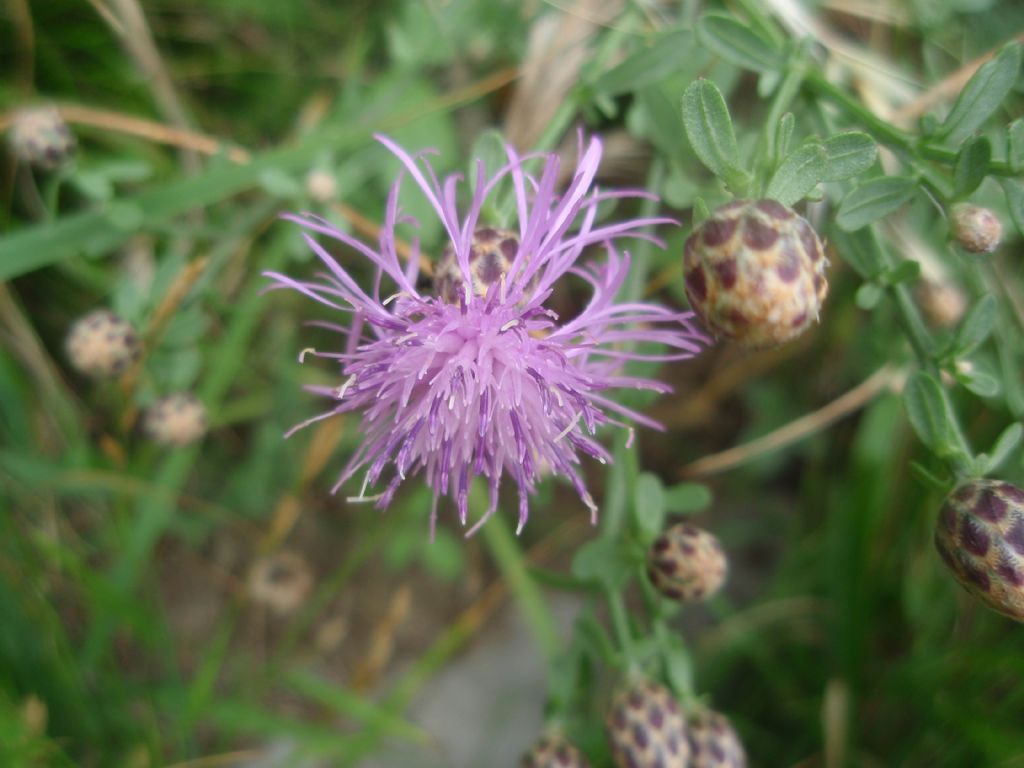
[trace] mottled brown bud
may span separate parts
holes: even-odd
[[[747,759],[743,745],[731,723],[724,715],[708,710],[703,710],[690,715],[687,719],[689,742],[691,750],[690,768],[747,768]]]
[[[75,369],[82,373],[95,378],[111,378],[121,375],[141,356],[142,348],[137,334],[129,323],[108,310],[96,310],[82,317],[71,326],[65,343],[68,360]]]
[[[993,609],[1019,621],[1024,621],[1024,490],[1006,482],[994,480],[972,480],[956,489],[945,501],[940,511],[935,530],[935,544],[944,562],[962,586]]]
[[[474,232],[469,260],[469,266],[473,293],[480,297],[486,297],[489,291],[498,289],[502,278],[508,273],[519,247],[519,239],[517,234],[509,230],[489,228],[479,228]],[[464,279],[453,248],[449,243],[434,271],[434,285],[438,297],[448,304],[458,304],[464,292]]]
[[[176,393],[160,399],[145,412],[144,426],[146,433],[157,443],[172,447],[180,447],[201,439],[207,430],[206,411],[201,402],[191,393]]]
[[[716,593],[723,586],[727,573],[727,558],[717,538],[708,532],[689,524],[682,523],[673,526],[662,533],[649,548],[647,555],[647,575],[654,586],[664,597],[681,602],[694,602],[704,600]]]
[[[247,583],[249,596],[253,601],[263,604],[277,614],[285,614],[293,612],[306,600],[313,586],[313,576],[312,571],[306,560],[299,554],[288,551],[279,551],[267,557],[261,558],[255,562],[250,570]]]
[[[45,170],[54,170],[65,164],[73,157],[76,146],[75,138],[56,109],[48,106],[21,109],[15,114],[10,127],[9,141],[16,157],[21,161]]]
[[[1002,224],[995,214],[989,209],[967,203],[959,203],[952,206],[949,212],[951,231],[955,242],[962,248],[970,253],[983,254],[991,253],[998,248],[1002,235]]]
[[[775,200],[735,201],[718,209],[689,236],[684,249],[684,271],[687,293],[691,306],[711,332],[752,348],[771,347],[788,341],[804,332],[817,319],[828,289],[825,273],[827,264],[822,243],[809,223],[789,208]]]
[[[581,752],[561,735],[557,733],[552,733],[541,737],[523,756],[520,764],[522,768],[590,768],[590,764]]]
[[[616,692],[605,723],[616,768],[689,768],[690,749],[685,720],[671,692],[662,685],[652,682],[643,682],[630,685]]]

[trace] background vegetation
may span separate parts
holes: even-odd
[[[778,120],[790,112],[791,148],[850,129],[869,133],[884,149],[859,181],[815,179],[791,199],[820,198],[799,206],[831,242],[831,293],[819,325],[793,345],[760,353],[720,344],[695,363],[664,368],[677,393],[645,405],[670,428],[662,435],[646,431],[612,471],[592,466],[590,481],[614,532],[648,505],[689,515],[721,537],[734,571],[725,595],[676,619],[699,692],[734,720],[755,766],[1024,766],[1024,663],[1018,627],[967,598],[944,570],[930,543],[934,516],[951,479],[934,437],[926,451],[909,424],[899,390],[915,365],[906,304],[932,276],[969,305],[990,293],[984,333],[921,326],[936,346],[920,358],[951,385],[944,391],[969,442],[987,452],[1007,425],[1024,415],[1021,256],[1024,196],[1012,152],[1024,153],[1019,60],[999,101],[964,110],[982,121],[949,127],[949,108],[978,63],[1024,32],[1024,6],[1013,0],[757,3],[417,0],[184,0],[6,0],[0,16],[0,99],[5,126],[24,104],[55,101],[79,140],[76,159],[57,173],[33,171],[6,152],[0,166],[0,603],[0,766],[244,765],[282,740],[329,765],[356,765],[397,739],[444,763],[430,734],[405,715],[417,692],[473,642],[511,595],[535,621],[539,589],[576,591],[588,565],[572,559],[596,535],[571,491],[554,483],[545,487],[517,547],[501,534],[465,541],[449,513],[430,545],[425,490],[411,485],[384,516],[327,493],[359,437],[356,420],[334,420],[283,442],[280,435],[318,407],[300,385],[335,380],[334,370],[296,364],[298,350],[330,341],[304,321],[327,318],[296,295],[260,295],[265,269],[311,270],[310,254],[279,212],[308,209],[372,238],[397,164],[369,136],[383,130],[409,148],[436,147],[439,172],[467,168],[471,156],[493,150],[494,129],[522,148],[573,149],[576,124],[606,137],[602,183],[652,187],[684,226],[668,234],[668,249],[641,251],[632,291],[684,307],[681,252],[695,210],[727,201],[730,191],[696,156],[680,117],[682,93],[701,76],[726,95],[750,195],[775,173]],[[71,322],[95,307],[110,307],[140,330],[146,351],[142,366],[117,382],[92,382],[70,369],[62,344]],[[197,445],[171,450],[154,445],[139,429],[139,412],[161,395],[194,390],[209,412],[210,434]],[[1007,232],[1000,252],[982,262],[951,247],[942,208],[965,195],[998,211]],[[608,681],[595,670],[576,709],[576,733],[598,766],[607,764],[600,728]],[[836,217],[851,188],[881,176],[904,178],[863,223]],[[261,589],[261,573],[282,554],[300,576],[278,604]],[[441,231],[415,194],[403,202],[421,220],[427,253],[440,253]],[[707,458],[767,434],[767,449]],[[1021,482],[1021,457],[1012,451],[998,474]],[[556,299],[569,312],[580,297],[569,291]]]

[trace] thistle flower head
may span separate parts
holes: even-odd
[[[616,402],[611,393],[620,388],[669,391],[661,382],[621,373],[625,360],[676,360],[692,357],[706,340],[690,322],[693,315],[642,302],[616,303],[615,298],[628,273],[631,259],[614,245],[623,236],[657,241],[643,229],[672,220],[654,217],[598,224],[598,204],[612,199],[650,196],[636,191],[599,191],[592,188],[602,146],[594,137],[583,147],[573,179],[562,193],[556,189],[560,163],[556,154],[544,157],[539,177],[528,173],[523,164],[538,159],[507,148],[507,162],[490,176],[478,161],[475,191],[464,212],[457,206],[458,174],[440,181],[422,155],[412,156],[384,136],[379,138],[405,168],[391,189],[377,247],[372,247],[310,215],[286,217],[306,228],[304,236],[327,270],[312,281],[267,272],[276,287],[291,288],[350,317],[348,324],[327,326],[347,338],[342,351],[308,353],[337,360],[343,369],[339,387],[311,387],[332,401],[327,410],[295,428],[345,412],[360,412],[364,437],[334,489],[362,472],[362,490],[356,498],[386,507],[405,478],[420,473],[435,495],[430,526],[435,524],[439,496],[453,497],[463,526],[467,523],[469,488],[473,477],[485,478],[491,502],[470,533],[496,512],[500,481],[509,474],[519,488],[518,530],[527,522],[529,497],[543,473],[567,477],[593,515],[597,512],[580,471],[581,454],[604,462],[611,457],[594,435],[606,423],[629,429],[624,419],[658,428],[658,423]],[[406,174],[417,184],[444,226],[452,264],[444,263],[444,296],[433,296],[418,289],[419,247],[413,238],[410,258],[404,263],[398,259],[396,228],[417,223],[399,211],[399,190]],[[500,274],[481,285],[481,212],[489,196],[503,180],[514,190],[517,218],[497,266]],[[557,282],[570,274],[588,283],[593,295],[578,316],[564,320],[544,305]],[[313,235],[341,242],[370,262],[375,276],[364,289]],[[603,245],[603,259],[582,261],[585,248]],[[636,344],[659,343],[657,353]],[[380,483],[382,490],[368,497],[366,491]]]

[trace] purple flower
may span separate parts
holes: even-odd
[[[421,472],[434,495],[430,529],[434,528],[440,495],[454,498],[462,525],[467,523],[470,479],[484,475],[490,490],[490,506],[469,531],[470,535],[496,511],[500,481],[507,472],[516,481],[519,495],[518,533],[528,518],[528,498],[544,473],[566,476],[596,520],[597,509],[580,473],[580,453],[606,463],[611,454],[593,438],[600,424],[629,428],[622,418],[659,429],[659,423],[616,402],[609,392],[622,387],[667,392],[671,387],[651,379],[621,374],[627,360],[667,361],[691,358],[707,340],[691,323],[693,315],[647,303],[614,301],[629,271],[629,255],[618,251],[613,241],[626,236],[661,242],[641,230],[652,225],[674,223],[670,218],[643,218],[597,225],[598,204],[611,199],[652,196],[636,191],[598,191],[591,186],[602,154],[600,141],[590,138],[566,191],[558,193],[559,157],[547,155],[538,179],[526,172],[523,163],[539,156],[521,157],[507,146],[508,162],[489,179],[478,161],[476,192],[461,218],[456,201],[460,175],[439,181],[430,165],[383,137],[377,137],[405,166],[389,195],[386,216],[376,250],[310,215],[286,217],[309,230],[303,236],[328,269],[311,282],[269,272],[275,287],[292,288],[332,308],[353,315],[346,326],[321,324],[347,337],[344,352],[307,352],[340,361],[344,378],[339,387],[308,387],[332,400],[330,409],[290,430],[348,411],[362,412],[363,440],[332,491],[363,470],[362,491],[350,501],[373,501],[386,508],[404,478]],[[401,215],[397,202],[404,172],[416,182],[444,225],[449,240],[447,281],[455,278],[461,289],[430,296],[417,288],[419,246],[414,241],[412,258],[402,264],[396,251],[396,225],[417,223]],[[589,282],[593,296],[579,315],[564,322],[544,305],[558,280],[569,273]],[[510,179],[517,207],[518,233],[478,227],[482,207],[499,182]],[[310,233],[341,241],[373,263],[376,277],[365,291]],[[580,263],[585,248],[603,244],[607,256],[599,261]],[[657,354],[634,348],[651,341],[663,348]],[[368,498],[367,490],[380,482],[384,490]]]

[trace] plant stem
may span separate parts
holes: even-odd
[[[512,535],[504,519],[500,514],[496,514],[480,530],[480,534],[516,601],[544,657],[549,664],[553,663],[561,649],[561,642],[557,626],[540,589],[527,568],[517,539]],[[470,494],[470,504],[480,508],[486,507],[487,500],[481,487],[474,486]]]
[[[628,615],[622,593],[614,589],[607,589],[606,593],[611,621],[615,635],[624,656],[631,665],[634,657],[632,633],[629,626]]]

